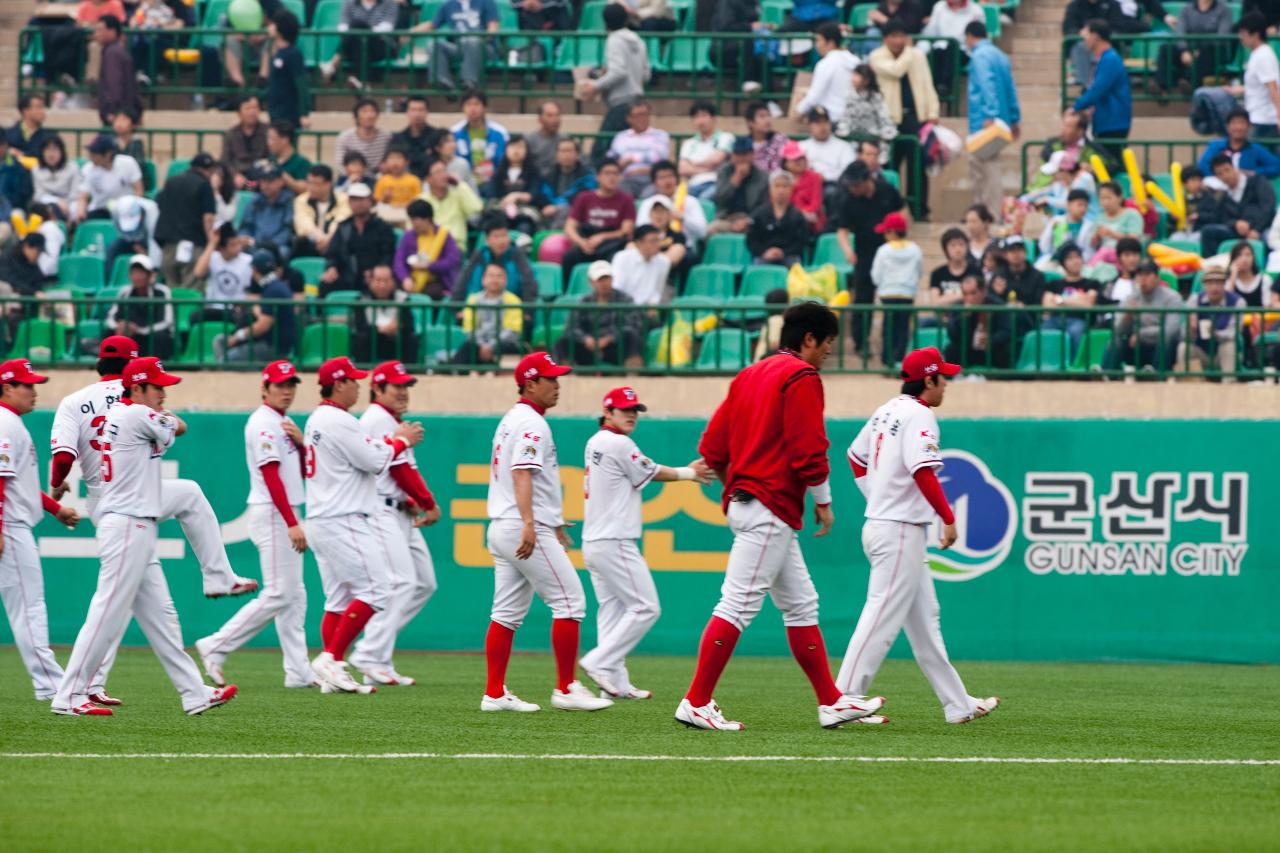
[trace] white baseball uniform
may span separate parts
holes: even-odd
[[[375,520],[380,502],[377,492],[377,478],[392,461],[394,450],[388,443],[367,437],[354,416],[339,406],[323,403],[309,416],[304,429],[306,450],[306,525],[308,541],[315,552],[325,594],[325,611],[341,613],[356,599],[378,612],[386,608],[392,590],[391,559],[387,544]]]
[[[180,627],[155,552],[159,521],[166,510],[161,477],[162,456],[175,439],[177,422],[173,416],[125,401],[109,408],[102,432],[101,491],[95,513],[96,535],[101,564],[98,584],[53,703],[55,710],[76,707],[87,701],[91,678],[118,644],[131,615],[135,617],[181,697],[184,710],[192,710],[211,700],[214,690],[205,685],[195,664],[184,650]]]
[[[961,720],[974,712],[978,700],[968,695],[956,670],[950,663],[940,630],[940,609],[926,561],[927,536],[936,513],[913,478],[923,467],[942,468],[939,426],[932,408],[913,396],[901,395],[882,405],[862,428],[848,450],[848,457],[868,471],[857,483],[868,499],[862,542],[871,567],[867,599],[837,677],[837,686],[846,694],[867,695],[873,679],[900,630],[905,630],[916,660],[943,705],[947,721]]]
[[[583,553],[598,602],[596,647],[581,658],[584,669],[608,673],[619,691],[633,689],[624,660],[659,618],[660,608],[654,579],[636,543],[642,534],[642,488],[656,476],[659,466],[643,454],[630,436],[604,427],[588,441],[585,451]]]
[[[394,669],[392,658],[397,636],[421,611],[437,587],[432,558],[420,530],[413,527],[413,515],[405,509],[406,495],[392,477],[392,468],[403,464],[418,469],[412,448],[406,448],[377,477],[378,507],[373,519],[389,554],[392,585],[388,607],[370,619],[361,638],[348,658],[351,664],[361,670],[373,668]],[[360,416],[359,423],[364,433],[375,442],[382,442],[394,432],[400,420],[384,406],[374,403]]]
[[[51,699],[63,677],[63,672],[49,646],[47,609],[44,594],[42,567],[32,529],[40,520],[43,510],[35,447],[20,415],[6,406],[0,406],[0,476],[4,481],[3,518],[4,553],[0,556],[0,592],[17,648],[31,678],[36,698],[43,701]]]
[[[536,593],[551,610],[554,619],[582,620],[585,615],[585,595],[581,582],[555,532],[564,523],[558,460],[551,429],[542,414],[522,400],[512,407],[500,422],[493,438],[487,506],[490,520],[486,543],[495,563],[495,589],[491,620],[515,631],[522,623]],[[512,472],[516,470],[532,470],[532,500],[537,542],[531,556],[523,561],[516,557],[523,525],[516,502]]]
[[[250,539],[258,550],[264,583],[257,597],[243,606],[221,629],[198,644],[203,655],[224,656],[241,647],[274,621],[283,656],[286,687],[309,687],[315,680],[310,668],[305,634],[306,594],[303,582],[303,555],[293,549],[288,537],[288,525],[274,505],[262,472],[264,466],[276,462],[287,499],[296,517],[300,516],[304,497],[301,452],[283,429],[289,417],[264,403],[250,415],[244,430],[245,449],[250,485],[247,506]]]

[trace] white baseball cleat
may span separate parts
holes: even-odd
[[[86,702],[78,706],[64,707],[52,706],[51,710],[53,714],[72,716],[113,716],[113,712],[108,708],[102,707],[90,702]]]
[[[889,723],[889,718],[885,716],[873,714],[855,719],[849,722],[848,725],[860,724],[865,725],[884,725]]]
[[[630,687],[620,693],[610,693],[601,689],[600,698],[609,698],[615,700],[646,700],[651,699],[653,695],[651,691]]]
[[[686,697],[680,703],[675,713],[675,720],[691,728],[724,731],[742,731],[745,727],[741,722],[726,720],[719,706],[712,700],[706,705],[699,707],[694,707]]]
[[[366,685],[403,686],[412,686],[416,684],[415,679],[400,674],[393,669],[381,669],[369,668],[360,670],[363,674],[363,680]]]
[[[213,684],[219,687],[225,686],[226,682],[222,667],[226,656],[213,653],[210,649],[210,638],[206,637],[196,641],[195,648],[201,659],[202,665],[208,677]]]
[[[237,576],[233,576],[232,585],[226,590],[215,590],[205,587],[204,594],[207,598],[234,597],[256,592],[260,588],[257,580]]]
[[[606,709],[613,705],[613,700],[592,695],[590,691],[578,681],[573,681],[568,686],[568,691],[553,690],[551,701],[552,706],[560,710],[573,711],[596,711]]]
[[[526,702],[508,690],[504,684],[504,694],[500,697],[495,698],[484,694],[479,708],[483,712],[497,712],[506,711],[522,713],[530,713],[540,711],[540,706],[534,703]]]
[[[845,694],[837,702],[831,705],[818,705],[818,716],[820,725],[825,728],[836,728],[848,723],[873,714],[883,706],[885,702],[884,697],[864,697]]]
[[[999,706],[1001,701],[999,697],[994,696],[976,701],[973,713],[965,717],[949,722],[953,724],[964,724],[989,714]]]
[[[232,684],[222,687],[216,688],[206,702],[190,710],[186,710],[186,714],[194,716],[199,715],[213,708],[226,704],[237,695],[238,689],[236,685]]]
[[[415,678],[401,674],[393,668],[390,672],[395,681],[398,686],[413,686],[417,683]]]
[[[589,667],[580,661],[580,665],[585,674],[600,687],[603,692],[615,697],[622,692],[620,688],[607,672]]]
[[[330,652],[322,652],[313,660],[311,665],[313,671],[322,685],[332,688],[330,692],[341,692],[367,694],[375,692],[375,687],[368,685],[358,685],[347,671],[347,662],[335,660]]]

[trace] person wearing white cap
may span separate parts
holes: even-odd
[[[668,226],[652,221],[652,210],[657,205],[664,204],[670,215],[670,230],[684,234],[690,246],[698,244],[706,237],[708,225],[705,212],[699,200],[690,193],[690,186],[681,182],[677,165],[667,159],[654,165],[652,169],[652,177],[655,194],[638,203],[636,225],[655,224],[664,229]]]
[[[322,296],[334,290],[349,289],[362,289],[367,272],[379,263],[387,263],[395,256],[396,238],[393,228],[374,214],[371,189],[366,184],[356,183],[349,185],[346,189],[351,215],[338,225],[331,238],[325,256],[326,268],[320,279]]]
[[[566,335],[556,343],[557,357],[562,361],[572,360],[581,364],[624,364],[628,367],[637,368],[643,366],[640,312],[632,310],[611,310],[603,309],[573,311]],[[613,269],[608,261],[594,261],[587,269],[592,291],[579,301],[585,305],[615,304],[632,305],[633,299],[613,287]]]
[[[124,335],[139,341],[143,351],[152,353],[163,359],[173,354],[174,348],[174,311],[169,287],[155,282],[155,265],[146,254],[134,254],[129,261],[129,284],[121,288],[118,301],[109,309],[104,324],[113,334]]]
[[[159,211],[158,205],[152,200],[133,195],[127,195],[107,203],[118,237],[107,246],[104,261],[104,272],[110,282],[116,258],[122,255],[145,254],[158,264],[161,257],[161,250],[154,237]]]

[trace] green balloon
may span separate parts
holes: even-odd
[[[261,30],[263,23],[263,12],[259,0],[232,0],[227,9],[228,20],[233,28],[244,31],[251,30]]]

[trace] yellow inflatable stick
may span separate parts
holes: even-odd
[[[1090,164],[1099,183],[1104,183],[1110,181],[1111,177],[1101,157],[1095,154],[1090,156]]]
[[[1179,204],[1168,196],[1154,181],[1147,181],[1146,189],[1154,199],[1167,209],[1177,222],[1179,231],[1186,228],[1186,219],[1185,212]]]
[[[1170,170],[1175,203],[1176,202],[1182,224],[1180,227],[1185,228],[1185,224],[1187,216],[1185,192],[1182,175],[1182,167],[1180,163],[1174,162],[1171,166]]]
[[[1137,164],[1136,157],[1131,149],[1125,148],[1122,155],[1124,167],[1129,177],[1134,199],[1140,211],[1146,213],[1149,204],[1142,176]]]

